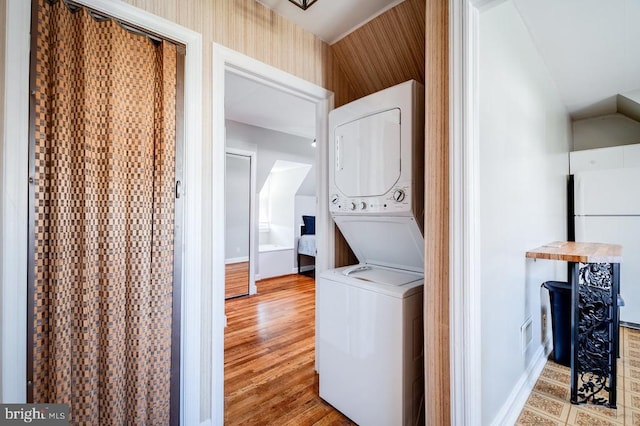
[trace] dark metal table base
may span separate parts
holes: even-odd
[[[571,276],[573,305],[572,310],[571,402],[575,404],[590,403],[616,408],[616,367],[619,337],[618,295],[619,291],[619,263],[573,263]]]

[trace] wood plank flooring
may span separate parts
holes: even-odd
[[[225,299],[242,295],[245,295],[249,293],[249,261],[245,262],[239,262],[225,265]]]
[[[225,307],[228,323],[225,333],[225,425],[247,424],[256,425],[353,425],[349,420],[328,404],[321,400],[318,394],[318,377],[314,370],[314,356],[315,282],[312,278],[300,275],[291,275],[260,281],[258,285],[259,294],[227,300]]]

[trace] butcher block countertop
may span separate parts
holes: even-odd
[[[556,241],[544,245],[526,252],[526,258],[555,260],[571,262],[592,263],[618,263],[622,262],[622,246],[613,244],[593,243],[568,242],[564,241]]]

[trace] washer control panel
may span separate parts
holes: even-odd
[[[396,213],[411,212],[411,185],[397,185],[390,191],[382,196],[358,197],[348,197],[336,192],[331,194],[329,201],[329,209],[331,213],[377,214],[384,213]]]

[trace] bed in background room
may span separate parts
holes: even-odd
[[[316,246],[315,231],[315,216],[302,216],[303,224],[301,227],[301,235],[298,241],[297,254],[298,273],[308,272],[315,273],[315,267]],[[310,261],[307,259],[311,259],[311,263],[301,264],[302,260]],[[309,268],[309,266],[313,266],[313,268]]]

